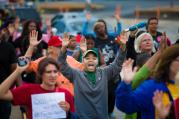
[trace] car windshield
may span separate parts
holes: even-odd
[[[59,21],[51,25],[57,29],[57,33],[61,33],[65,32],[66,26],[64,23],[64,22]]]
[[[71,31],[81,32],[83,27],[83,25],[85,21],[74,21],[69,23],[70,28],[70,32]],[[87,32],[92,32],[93,30],[94,21],[93,21],[89,22],[89,23],[88,27]]]
[[[52,24],[53,27],[57,28],[57,33],[62,34],[60,33],[68,32],[75,33],[82,32],[83,25],[85,21],[84,20],[80,20],[74,19],[76,20],[67,21],[69,22],[59,21]],[[95,21],[91,21],[90,23],[89,21],[89,26],[87,30],[87,32],[92,32],[93,30],[93,26]]]

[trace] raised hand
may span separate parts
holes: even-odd
[[[85,36],[81,37],[80,44],[80,48],[82,52],[85,52],[87,50],[87,46],[85,37],[83,37]]]
[[[157,118],[155,119],[165,119],[169,113],[171,107],[171,103],[170,103],[165,106],[164,105],[162,98],[163,96],[163,92],[162,91],[158,91],[158,90],[154,92],[153,103],[157,112],[157,116],[156,114]]]
[[[63,38],[62,43],[62,47],[63,47],[67,48],[70,42],[70,38],[69,34],[65,32]]]
[[[129,59],[125,61],[122,66],[122,74],[123,78],[122,79],[126,84],[130,84],[133,79],[135,74],[136,74],[137,68],[136,66],[133,71],[133,64],[134,60],[130,59]]]
[[[130,31],[130,37],[135,38],[135,34],[137,33],[138,29],[137,29],[133,31]]]
[[[89,21],[91,20],[91,16],[90,12],[87,12],[86,15],[86,20]]]
[[[122,31],[120,35],[121,36],[119,36],[115,39],[115,43],[116,41],[118,45],[119,44],[122,51],[125,51],[126,45],[126,44],[128,40],[127,32],[123,31]]]
[[[168,46],[167,43],[167,39],[166,32],[163,32],[161,38],[159,48],[160,51],[164,51],[167,47]]]
[[[122,30],[120,37],[120,39],[121,43],[125,45],[128,40],[127,32],[123,31]]]
[[[38,31],[34,30],[30,32],[29,38],[30,42],[29,40],[31,46],[35,46],[34,47],[38,45],[42,40],[39,40],[38,42]]]
[[[121,7],[119,6],[117,6],[115,10],[115,11],[114,15],[117,21],[119,22],[121,17],[120,18],[121,11]]]

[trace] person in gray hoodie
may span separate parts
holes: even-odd
[[[62,46],[61,51],[59,55],[58,60],[60,67],[60,72],[72,82],[73,82],[74,86],[75,110],[76,110],[77,118],[82,119],[108,119],[108,80],[115,80],[121,70],[122,65],[125,58],[125,47],[123,47],[119,50],[118,54],[113,63],[105,67],[97,67],[98,61],[97,54],[95,51],[91,50],[87,50],[83,55],[83,61],[84,67],[83,71],[76,69],[72,68],[67,64],[66,59],[67,55],[66,54],[66,50],[68,46],[69,42],[69,41],[68,37],[64,38],[62,42]],[[127,37],[124,33],[121,37],[121,41],[122,45],[125,45]]]

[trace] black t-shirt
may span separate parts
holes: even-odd
[[[100,49],[100,50],[104,56],[104,60],[107,65],[108,65],[113,62],[113,61],[115,58],[115,56],[119,48],[119,46],[114,42],[115,38],[115,37],[108,35],[108,38],[103,40],[97,37],[95,40],[95,47]]]
[[[22,37],[22,36],[18,38],[17,38],[14,43],[15,48],[19,48],[20,50],[20,56],[24,56],[28,48],[30,43],[29,42],[28,36]],[[35,60],[39,58],[40,57],[42,57],[42,51],[43,49],[47,49],[48,46],[47,43],[46,43],[43,41],[41,41],[37,46],[37,48],[35,48],[33,53],[31,59]]]
[[[162,36],[162,33],[158,31],[157,32],[156,36],[152,36],[154,41],[158,42],[157,39],[159,36]]]
[[[0,45],[0,83],[1,83],[12,73],[11,68],[11,64],[15,63],[17,62],[17,58],[15,53],[15,49],[12,45],[11,43],[5,42],[1,42]]]
[[[154,45],[154,46],[156,50],[157,51],[159,47],[159,43],[160,44],[158,40],[156,39],[161,36],[162,36],[162,33],[158,31],[157,32],[156,36],[151,36],[153,37]]]

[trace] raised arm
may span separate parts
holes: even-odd
[[[62,47],[60,53],[59,52],[58,62],[60,66],[60,71],[65,77],[71,81],[75,80],[74,79],[75,69],[71,68],[66,61],[67,55],[66,54],[67,48],[69,44],[70,40],[69,42],[69,35],[65,33],[64,36],[62,43]]]
[[[154,70],[160,58],[161,54],[161,52],[165,50],[167,46],[167,40],[166,33],[163,33],[162,38],[160,42],[159,50],[150,58],[148,59],[146,63],[142,66],[136,74],[133,81],[132,82],[132,88],[135,89],[137,87],[144,81],[149,77]]]
[[[76,50],[73,54],[72,57],[76,59],[78,62],[79,60],[80,54],[80,50]]]
[[[146,92],[142,91],[144,90],[141,90],[147,87],[140,87],[140,89],[138,90],[132,91],[131,83],[133,79],[135,74],[136,74],[137,68],[136,69],[135,67],[133,71],[133,64],[134,61],[130,59],[129,59],[123,63],[122,70],[122,81],[118,86],[118,87],[116,91],[116,105],[118,109],[126,113],[130,114],[142,110],[140,109],[146,107],[143,105],[149,104],[149,102],[145,100],[142,100],[143,97],[148,98]]]
[[[119,45],[120,43],[120,50],[119,50],[115,59],[111,64],[104,68],[105,71],[107,76],[109,76],[108,79],[112,79],[114,76],[118,75],[122,67],[122,65],[124,61],[126,55],[125,48],[127,40],[128,36],[127,38],[127,34],[126,32],[122,32],[120,38]]]
[[[137,55],[134,47],[135,35],[137,31],[137,28],[135,31],[131,31],[126,45],[127,50],[126,48],[127,52],[126,56],[128,60],[129,57],[130,58],[135,60],[136,59],[136,55]]]
[[[77,52],[74,52],[73,56],[78,62],[78,60],[81,62],[81,59],[79,60],[80,55],[81,52],[82,54],[87,50],[87,46],[85,37],[81,37],[80,44],[80,50],[76,51]]]
[[[18,66],[17,67],[13,73],[0,84],[0,99],[3,100],[9,100],[9,101],[13,100],[13,96],[10,90],[10,88],[13,84],[18,78],[21,73],[28,67],[29,61],[27,58],[23,57],[24,61],[25,59],[27,63],[27,65],[23,66],[22,67]]]
[[[39,42],[37,38],[38,38],[38,31],[33,30],[30,34],[30,36],[29,34],[30,44],[25,54],[25,57],[27,57],[31,58],[35,47],[43,40],[39,40]]]
[[[112,36],[117,37],[119,34],[120,36],[120,34],[122,30],[122,25],[120,21],[121,17],[120,15],[121,13],[121,7],[119,6],[117,6],[115,10],[114,16],[115,16],[117,23],[117,31],[113,32],[115,33],[110,33],[110,35],[114,35]]]
[[[157,118],[155,119],[166,119],[169,114],[171,106],[171,102],[166,105],[164,105],[162,97],[163,97],[163,92],[162,91],[158,91],[158,90],[154,92],[153,101],[153,103],[155,107],[156,113],[155,117]]]
[[[135,73],[134,80],[132,82],[132,88],[134,89],[136,88],[144,81],[149,77],[150,77],[151,73],[153,72],[158,61],[160,57],[161,53],[160,51],[157,51],[153,56],[149,58],[146,62],[139,70],[136,74]]]
[[[29,37],[30,43],[30,44],[25,54],[25,57],[28,57],[30,60],[34,51],[35,47],[37,47],[37,45],[43,40],[39,40],[38,42],[38,32],[34,30],[30,33]],[[31,68],[27,68],[25,71],[28,72],[32,72]],[[31,67],[32,64],[30,64],[29,67]]]
[[[93,34],[94,36],[94,33],[89,33],[88,31],[88,27],[90,26],[88,26],[91,19],[91,15],[88,11],[88,13],[86,13],[86,22],[84,22],[82,31],[82,35]]]

